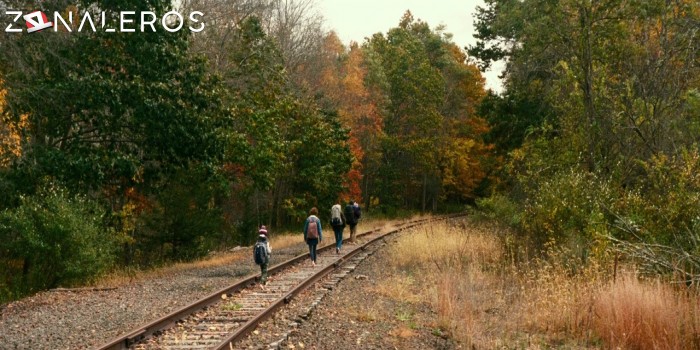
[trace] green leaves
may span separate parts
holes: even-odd
[[[226,102],[229,112],[219,131],[226,142],[225,161],[238,171],[229,172],[231,184],[240,190],[234,198],[245,206],[241,213],[235,213],[243,219],[242,227],[247,228],[263,222],[270,222],[279,225],[298,221],[312,207],[333,201],[342,190],[342,176],[349,170],[351,158],[347,142],[349,131],[341,127],[337,114],[321,111],[313,101],[300,98],[289,80],[282,57],[274,42],[265,34],[258,19],[252,16],[242,23],[230,45],[226,65],[230,68],[222,75],[226,93]]]
[[[187,54],[187,38],[182,33],[159,32],[134,35],[112,35],[108,33],[45,33],[40,40],[24,34],[13,40],[13,50],[5,53],[2,67],[8,77],[7,84],[12,93],[8,101],[16,118],[25,113],[30,115],[31,143],[25,152],[45,174],[57,177],[77,190],[83,186],[95,189],[116,178],[132,179],[142,167],[146,177],[158,177],[160,172],[186,165],[189,161],[210,159],[216,153],[210,114],[213,110],[211,82],[206,78],[202,61]],[[91,172],[97,176],[84,176]]]
[[[507,188],[523,197],[525,213],[520,228],[540,242],[553,237],[558,243],[581,243],[585,253],[608,236],[636,240],[640,243],[662,243],[692,254],[698,249],[688,237],[695,237],[695,170],[697,166],[697,108],[693,108],[700,70],[694,48],[698,46],[697,24],[700,19],[700,5],[692,1],[665,2],[661,1],[530,1],[490,0],[480,12],[477,21],[479,44],[469,50],[487,65],[494,59],[508,58],[506,77],[509,89],[503,96],[488,96],[481,109],[493,127],[488,136],[510,159],[509,165],[511,186]]]
[[[36,195],[23,197],[18,207],[0,213],[0,262],[5,267],[0,274],[0,279],[7,281],[16,292],[23,293],[90,280],[110,267],[112,263],[116,246],[111,236],[111,231],[104,226],[104,212],[94,203],[82,196],[71,196],[66,190],[48,182]]]

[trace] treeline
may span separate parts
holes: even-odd
[[[607,261],[617,255],[633,258],[649,273],[673,273],[677,279],[690,284],[698,281],[700,262],[700,165],[700,49],[700,4],[696,1],[540,1],[488,0],[478,14],[477,24],[479,43],[468,50],[485,67],[499,59],[507,59],[505,94],[487,96],[480,110],[492,126],[487,138],[504,158],[499,195],[483,202],[520,230],[523,238],[541,247],[550,242],[568,254],[571,264]]]
[[[485,190],[492,165],[491,148],[483,140],[487,125],[475,112],[485,93],[482,75],[441,28],[434,29],[406,13],[397,27],[346,48],[334,33],[325,32],[311,1],[196,1],[179,3],[184,12],[196,10],[206,13],[204,32],[194,34],[184,31],[169,33],[157,25],[155,32],[129,33],[46,31],[30,34],[0,33],[0,300],[13,299],[41,289],[84,283],[118,266],[132,268],[201,257],[212,249],[251,242],[255,226],[263,223],[278,229],[296,227],[313,205],[323,209],[338,200],[356,199],[371,211],[392,215],[398,210],[446,210],[472,201]],[[41,9],[81,18],[85,10],[116,15],[121,11],[153,11],[160,16],[173,6],[166,0],[139,1],[80,1],[76,4],[59,1],[12,1],[0,3],[0,9]]]

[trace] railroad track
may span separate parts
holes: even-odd
[[[157,349],[180,350],[207,349],[232,349],[235,342],[242,339],[260,323],[302,291],[336,270],[340,270],[337,278],[341,278],[353,269],[339,269],[358,255],[364,258],[363,252],[374,243],[388,236],[429,221],[450,218],[449,217],[422,219],[405,223],[388,232],[382,233],[376,229],[357,235],[365,241],[363,245],[344,246],[352,249],[337,255],[332,244],[319,248],[316,267],[310,264],[307,253],[278,264],[270,268],[268,282],[263,290],[256,282],[258,275],[251,276],[148,324],[134,330],[95,349],[98,350],[116,350],[131,349],[136,350]]]

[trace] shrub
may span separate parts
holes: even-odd
[[[69,195],[63,189],[53,186],[48,186],[32,196],[21,198],[20,205],[16,208],[3,211],[0,215],[0,253],[0,262],[7,267],[6,271],[0,273],[0,278],[6,285],[4,299],[21,296],[35,291],[63,285],[73,285],[83,283],[92,279],[111,266],[115,252],[111,232],[105,229],[103,213],[98,206],[83,197]]]
[[[700,276],[697,272],[700,268],[700,201],[700,154],[697,149],[684,151],[673,157],[659,155],[644,164],[647,176],[632,189],[626,190],[617,200],[611,211],[613,216],[608,224],[615,229],[611,232],[616,237],[617,248],[627,255],[635,258],[645,272],[653,274],[675,273],[677,278],[686,282],[700,281]]]
[[[494,194],[493,196],[481,199],[477,199],[477,206],[481,214],[492,220],[495,220],[512,228],[520,228],[522,220],[522,212],[518,204],[502,194]]]

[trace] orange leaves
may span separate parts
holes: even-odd
[[[358,169],[355,168],[355,164],[353,164],[353,168],[349,171],[345,180],[346,190],[341,196],[344,200],[354,200],[359,201],[362,197],[361,182],[362,180],[361,165],[360,163]]]
[[[309,67],[304,77],[306,85],[314,89],[317,96],[322,96],[324,104],[332,109],[337,110],[343,125],[350,130],[349,147],[354,159],[351,169],[346,176],[344,180],[346,191],[341,196],[346,199],[361,199],[361,185],[363,174],[363,164],[367,155],[367,149],[377,149],[382,128],[381,116],[373,97],[366,88],[365,83],[367,72],[364,66],[365,57],[361,48],[354,42],[349,50],[345,47],[335,33],[331,32],[324,39],[322,51],[319,55],[317,67]]]

